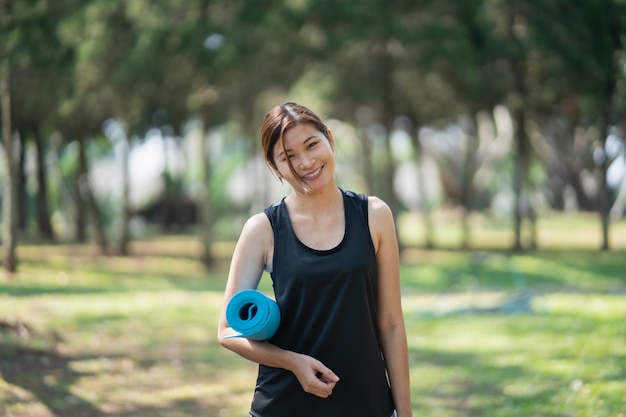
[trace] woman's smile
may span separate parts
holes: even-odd
[[[314,171],[308,174],[304,175],[302,175],[302,179],[306,181],[312,181],[320,177],[322,173],[324,166],[320,167]]]

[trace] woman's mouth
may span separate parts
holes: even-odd
[[[307,181],[311,181],[316,179],[321,175],[323,168],[323,166],[310,173],[303,176],[302,177],[303,180]]]

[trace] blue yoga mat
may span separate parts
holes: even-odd
[[[248,289],[236,293],[229,301],[226,308],[226,319],[229,326],[239,333],[227,336],[224,338],[240,337],[244,337],[249,339],[262,341],[267,340],[273,336],[279,326],[280,320],[280,311],[276,302],[262,293],[256,290]]]

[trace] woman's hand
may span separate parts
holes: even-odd
[[[336,384],[340,378],[319,361],[309,356],[302,354],[295,354],[290,369],[295,375],[304,391],[322,398],[326,398],[330,396]]]

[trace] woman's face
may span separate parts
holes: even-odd
[[[333,179],[335,168],[334,146],[332,135],[328,132],[330,140],[312,124],[299,124],[286,131],[283,136],[285,147],[278,141],[274,147],[273,152],[277,173],[281,177],[285,179],[295,190],[311,193],[324,187]],[[294,176],[290,169],[288,159],[290,162],[303,184]]]

